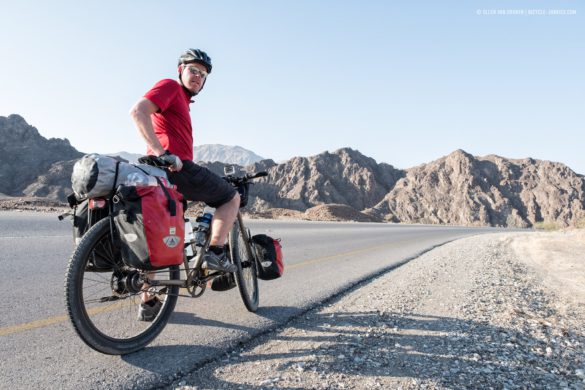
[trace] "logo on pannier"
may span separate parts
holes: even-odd
[[[170,227],[169,236],[164,237],[163,240],[164,243],[167,247],[172,248],[176,247],[180,242],[180,238],[179,237],[175,235],[176,231],[176,227]]]
[[[136,234],[132,233],[126,233],[128,234],[124,234],[124,238],[125,238],[127,242],[133,242],[137,240],[138,236]]]
[[[261,264],[264,267],[268,267],[272,265],[272,261],[262,261]]]

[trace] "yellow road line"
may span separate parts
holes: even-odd
[[[69,317],[65,315],[61,316],[50,317],[46,319],[38,320],[16,325],[2,328],[0,328],[0,336],[3,336],[44,327],[65,322],[67,321]],[[104,307],[98,307],[87,310],[88,314],[91,316],[112,311],[118,310],[118,309],[136,304],[136,302],[121,301],[112,305]]]
[[[12,334],[45,327],[68,321],[69,317],[65,315],[61,316],[57,316],[15,325],[2,328],[0,328],[0,336],[4,336]],[[286,265],[288,270],[300,268],[311,265],[335,259],[364,253],[387,247],[396,244],[395,243],[379,245],[348,252],[338,254],[309,260],[303,262],[290,265]],[[88,310],[88,315],[94,315],[103,312],[112,311],[131,304],[135,304],[135,302],[120,302],[120,303],[103,308],[96,308]]]
[[[327,261],[334,259],[360,254],[388,247],[388,246],[395,245],[395,241],[391,244],[386,244],[369,247],[358,250],[343,253],[314,259],[286,266],[286,269],[289,270],[298,268]]]
[[[60,323],[65,321],[69,318],[66,316],[58,316],[45,319],[30,322],[16,325],[2,328],[0,328],[0,336],[3,336],[11,334],[44,327],[51,325]]]

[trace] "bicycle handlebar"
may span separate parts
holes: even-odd
[[[269,176],[267,171],[261,171],[254,174],[246,173],[243,177],[239,177],[231,175],[224,177],[224,179],[231,183],[237,184],[240,183],[244,183],[257,178]],[[172,165],[156,156],[152,155],[146,155],[137,159],[140,164],[145,164],[161,168],[167,168]]]
[[[224,177],[224,179],[230,183],[237,185],[238,184],[242,183],[246,183],[254,179],[262,177],[268,176],[268,172],[263,171],[252,174],[248,173],[241,177],[230,175]]]

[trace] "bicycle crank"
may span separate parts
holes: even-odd
[[[201,279],[200,275],[204,276],[201,269],[192,269],[189,273],[186,284],[186,288],[192,297],[197,298],[201,296],[205,291],[207,287],[207,281],[205,277]]]

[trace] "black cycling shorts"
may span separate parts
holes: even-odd
[[[200,166],[189,160],[183,161],[183,168],[178,172],[168,172],[168,177],[170,182],[177,186],[178,191],[188,200],[193,201],[202,201],[212,207],[217,208],[230,201],[236,195],[236,190],[233,186],[217,175],[206,168]]]

